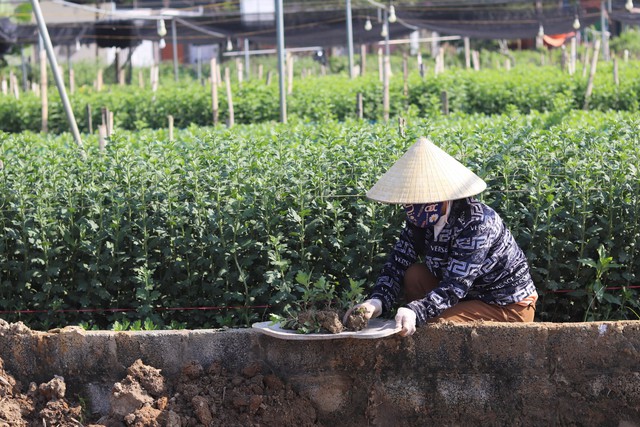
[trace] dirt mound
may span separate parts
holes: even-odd
[[[63,378],[58,376],[39,386],[32,382],[25,395],[20,392],[21,385],[10,375],[4,371],[3,362],[0,358],[0,427],[45,426],[137,427],[260,426],[316,426],[316,411],[309,400],[298,395],[276,375],[265,371],[261,364],[253,363],[236,373],[228,372],[218,361],[205,368],[195,362],[188,364],[171,384],[158,369],[146,365],[139,359],[128,368],[126,377],[112,386],[109,414],[95,420],[88,419],[81,405],[70,403],[65,397],[66,386]]]
[[[39,386],[34,383],[30,384],[25,395],[20,392],[21,384],[4,370],[4,361],[0,358],[0,427],[45,426],[81,426],[82,410],[81,405],[73,405],[65,400],[66,385],[62,377],[56,376],[50,381]]]

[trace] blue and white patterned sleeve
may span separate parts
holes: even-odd
[[[414,239],[411,227],[406,226],[402,232],[395,245],[377,280],[375,287],[369,297],[378,299],[382,302],[383,308],[383,313],[391,311],[393,305],[400,293],[404,276],[406,269],[417,261],[417,256],[414,247]]]

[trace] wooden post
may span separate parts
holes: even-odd
[[[172,115],[168,115],[167,117],[168,119],[168,123],[169,141],[172,142],[173,142],[174,138],[174,118]]]
[[[126,77],[126,71],[123,67],[123,69],[120,69],[118,73],[118,82],[120,86],[124,86],[125,85]]]
[[[366,67],[367,46],[365,44],[361,44],[360,47],[360,75],[363,76],[365,75]]]
[[[86,117],[87,115],[88,128],[89,134],[92,134],[93,133],[92,114],[92,110],[90,105],[88,103],[86,106]]]
[[[357,105],[357,115],[358,119],[362,120],[363,118],[363,96],[361,92],[358,92],[357,95],[357,101],[356,99]]]
[[[269,86],[271,84],[272,76],[272,70],[269,70],[267,73],[266,81],[266,85]]]
[[[218,91],[217,66],[217,62],[216,58],[212,58],[210,62],[210,72],[211,86],[212,102],[213,122],[214,126],[218,124],[219,116],[219,110]]]
[[[108,116],[108,136],[111,137],[114,131],[114,112],[107,110]]]
[[[46,52],[44,49],[40,51],[40,78],[41,102],[42,108],[41,112],[42,126],[42,132],[46,133],[48,130],[48,92],[47,69],[47,63]]]
[[[259,64],[258,67],[258,80],[262,80],[263,76],[263,64]]]
[[[583,110],[589,110],[589,100],[592,93],[593,87],[593,82],[595,77],[598,58],[599,51],[601,42],[600,39],[596,39],[595,42],[593,58],[591,64],[589,77],[586,90],[585,96],[585,100]]]
[[[228,104],[228,110],[229,114],[228,123],[229,128],[234,127],[234,115],[232,95],[229,69],[225,67],[225,80],[227,96]]]

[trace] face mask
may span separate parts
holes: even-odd
[[[406,212],[408,221],[419,228],[425,228],[428,226],[432,226],[437,223],[440,218],[442,217],[443,213],[444,202],[438,202],[440,203],[420,204],[412,204],[404,205]]]

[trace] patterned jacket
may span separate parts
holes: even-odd
[[[429,270],[440,280],[438,287],[422,299],[407,304],[417,315],[417,325],[421,325],[462,300],[480,300],[488,304],[506,305],[519,302],[536,292],[525,256],[497,213],[486,205],[472,198],[454,200],[446,225],[435,239],[433,227],[424,228],[424,262]],[[419,260],[414,242],[416,231],[415,227],[407,225],[403,230],[369,297],[382,300],[383,312],[390,311],[400,292],[405,270]]]

